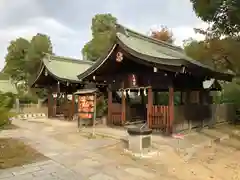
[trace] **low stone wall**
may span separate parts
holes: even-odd
[[[21,104],[19,109],[19,113],[24,114],[33,113],[31,114],[38,113],[42,113],[46,115],[48,114],[48,107],[44,105],[39,106],[38,104],[26,104],[28,105],[24,104]]]

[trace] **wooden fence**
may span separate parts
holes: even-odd
[[[169,124],[169,106],[154,105],[153,107],[152,105],[151,113],[149,115],[149,126],[150,128],[155,130],[166,131],[167,128]]]
[[[192,104],[188,104],[190,105],[175,106],[174,111],[173,132],[177,132],[187,130],[194,128],[198,128],[206,126],[212,126],[218,123],[229,121],[233,121],[235,118],[235,109],[233,104],[214,104],[208,105]],[[160,131],[165,131],[169,125],[169,106],[155,105],[152,108],[151,113],[148,114],[150,120],[149,123],[149,127],[155,130]],[[120,103],[113,103],[111,111],[111,119],[107,123],[112,125],[123,126],[122,122],[121,105]],[[146,120],[147,116],[142,115],[147,112],[140,107],[132,107],[126,106],[126,117],[127,121],[135,121],[137,115],[139,115]]]
[[[207,126],[213,126],[218,123],[234,121],[235,117],[235,108],[233,104],[215,104],[205,105],[191,104],[193,105],[175,106],[174,109],[174,123],[173,127],[175,132],[177,132],[185,130],[189,130],[193,128],[201,128]]]

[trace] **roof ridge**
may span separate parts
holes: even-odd
[[[120,24],[116,24],[118,30],[119,29],[123,29],[125,32],[126,30],[135,35],[139,37],[140,38],[150,40],[150,41],[159,45],[162,45],[172,49],[175,50],[179,51],[184,52],[183,49],[177,46],[171,44],[164,41],[153,38],[149,36],[143,34],[131,29],[127,28],[127,27]]]
[[[94,62],[86,60],[82,60],[80,59],[67,57],[63,56],[53,55],[48,53],[44,53],[45,55],[46,56],[51,58],[52,59],[59,61],[71,61],[81,64],[82,63],[86,63],[93,64]]]
[[[146,35],[144,35],[128,28],[120,24],[116,24],[117,32],[125,34],[127,36],[132,36],[141,39],[150,43],[155,43],[153,44],[159,45],[163,47],[168,48],[176,53],[180,53],[181,55],[185,56],[184,58],[186,61],[196,65],[201,66],[205,68],[208,68],[212,70],[216,70],[214,68],[209,65],[205,64],[190,57],[186,54],[184,50],[178,47],[165,42],[154,38],[152,38]],[[129,35],[128,33],[129,31]]]

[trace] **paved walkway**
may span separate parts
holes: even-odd
[[[155,139],[156,142],[162,142],[159,155],[150,159],[140,160],[124,154],[119,140],[115,139],[99,137],[95,139],[90,139],[77,131],[76,124],[68,122],[43,119],[31,119],[27,120],[14,120],[14,124],[20,127],[18,129],[0,132],[0,137],[8,137],[19,138],[26,143],[30,145],[49,158],[49,160],[4,170],[0,170],[0,180],[52,180],[56,179],[71,180],[79,179],[86,180],[121,180],[125,179],[130,180],[154,180],[158,179],[167,180],[186,180],[211,179],[228,180],[233,175],[223,176],[230,172],[236,172],[221,169],[221,172],[225,172],[220,178],[215,175],[219,170],[218,163],[214,166],[209,166],[207,159],[203,167],[201,158],[209,157],[209,153],[221,152],[219,156],[216,155],[215,159],[221,158],[222,168],[227,164],[237,163],[234,158],[230,158],[233,153],[237,158],[240,154],[233,149],[235,148],[217,147],[210,152],[205,153],[205,149],[198,155],[200,159],[192,162],[185,162],[173,149],[171,143],[165,144],[161,137]],[[192,136],[194,142],[199,141],[196,136]],[[207,133],[209,137],[213,131]]]
[[[154,147],[163,151],[163,147],[164,147],[168,146],[171,150],[176,151],[178,151],[178,154],[181,153],[181,156],[186,156],[185,159],[189,159],[195,152],[216,141],[220,141],[224,140],[229,139],[229,134],[225,131],[221,131],[226,129],[227,128],[221,128],[222,126],[219,126],[220,128],[218,128],[222,130],[215,129],[202,129],[201,132],[197,132],[193,130],[191,133],[187,133],[183,134],[183,139],[179,140],[171,137],[164,137],[158,134],[154,135],[152,135],[152,142]],[[95,132],[96,134],[108,136],[116,139],[123,140],[127,140],[128,134],[127,136],[127,131],[122,129],[116,129],[103,126],[97,126]],[[92,132],[92,128],[84,128],[80,131],[83,133],[88,133],[88,134]],[[228,129],[226,130],[228,131],[232,131]]]
[[[112,147],[119,143],[117,139],[105,138],[89,139],[80,135],[77,131],[76,126],[70,123],[59,121],[54,121],[50,124],[48,123],[44,123],[44,120],[40,122],[32,120],[27,121],[19,120],[15,120],[14,124],[20,127],[19,129],[4,131],[0,132],[0,137],[8,137],[19,138],[26,143],[30,145],[49,158],[50,160],[8,169],[4,170],[0,170],[0,180],[22,180],[39,179],[44,180],[65,179],[73,180],[78,179],[101,180],[108,180],[127,179],[131,180],[152,179],[159,179],[159,173],[157,173],[150,168],[148,168],[143,165],[138,165],[135,160],[130,157],[127,157],[120,155],[124,152],[119,152],[118,157],[109,159],[108,156],[108,150],[104,150]]]

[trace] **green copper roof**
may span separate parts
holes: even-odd
[[[131,30],[121,25],[117,24],[116,42],[112,47],[106,56],[102,57],[98,60],[96,62],[93,66],[83,73],[79,73],[78,78],[83,79],[95,71],[108,59],[109,55],[113,52],[116,45],[120,45],[125,51],[138,58],[151,63],[160,65],[169,66],[180,67],[184,66],[188,68],[202,68],[204,72],[209,72],[215,75],[224,79],[226,78],[231,79],[234,74],[232,73],[227,73],[217,72],[213,67],[206,65],[187,56],[184,51],[180,48],[167,43],[162,41],[157,40]]]
[[[39,72],[37,77],[32,85],[36,83],[41,74],[46,72],[47,70],[48,74],[57,80],[62,81],[66,81],[76,83],[80,83],[81,81],[77,78],[77,74],[82,73],[88,69],[92,64],[92,62],[69,58],[57,56],[46,54],[42,60],[42,64]]]
[[[173,45],[160,40],[155,39],[150,37],[136,32],[125,27],[121,25],[117,24],[117,38],[120,42],[126,49],[127,47],[129,51],[135,55],[141,56],[144,60],[149,61],[160,64],[166,65],[183,66],[187,66],[194,65],[211,70],[215,71],[213,67],[204,64],[187,56],[184,51],[179,47]]]
[[[0,71],[0,80],[9,80],[10,78],[10,76],[2,71],[1,73]]]
[[[43,62],[47,70],[53,75],[57,78],[60,79],[72,81],[79,81],[79,79],[77,77],[78,74],[83,72],[89,68],[92,64],[92,62],[88,61],[79,60],[62,57],[48,55],[43,58]]]
[[[8,93],[9,92],[15,94],[17,94],[17,90],[15,85],[9,80],[0,80],[0,92],[4,93]]]

